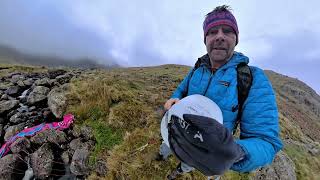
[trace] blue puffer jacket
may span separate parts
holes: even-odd
[[[279,132],[278,113],[275,96],[272,87],[262,69],[250,66],[253,78],[252,85],[247,98],[243,106],[243,112],[240,123],[241,132],[239,137],[241,138],[235,141],[242,147],[246,154],[244,159],[234,164],[230,169],[241,172],[248,172],[271,163],[275,155],[283,146],[281,141],[279,138]],[[231,131],[233,130],[235,125],[238,111],[236,107],[238,105],[237,80],[237,73],[236,68],[239,63],[244,62],[248,64],[249,59],[241,53],[235,52],[233,56],[226,64],[221,67],[213,74],[210,69],[210,60],[206,59],[202,59],[203,63],[193,73],[191,69],[189,73],[176,89],[171,98],[182,98],[188,86],[187,95],[200,94],[212,99],[221,108],[224,119],[224,126]],[[189,86],[186,85],[189,81]],[[190,81],[189,79],[192,73]]]

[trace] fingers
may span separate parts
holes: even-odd
[[[170,99],[166,102],[164,106],[165,110],[169,110],[173,104],[175,104],[180,100],[176,98],[172,98]]]

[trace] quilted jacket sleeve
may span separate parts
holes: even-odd
[[[247,99],[243,107],[243,112],[240,127],[241,132],[240,135],[240,139],[236,141],[242,148],[245,151],[246,155],[244,159],[234,164],[231,169],[240,172],[248,172],[271,163],[275,155],[283,146],[279,136],[279,127],[277,106],[275,96],[271,84],[262,70],[258,68],[252,67],[253,82]]]
[[[187,91],[188,83],[190,78],[191,78],[193,71],[193,69],[191,69],[185,77],[183,81],[178,85],[177,89],[176,89],[171,97],[172,98],[176,98],[180,99],[184,97],[183,96]]]

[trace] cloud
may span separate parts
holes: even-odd
[[[112,41],[105,41],[100,35],[89,29],[79,26],[70,20],[58,3],[55,4],[50,1],[33,1],[31,2],[14,0],[10,1],[4,1],[0,2],[0,35],[1,33],[0,43],[16,48],[25,52],[34,53],[42,55],[48,55],[61,56],[67,58],[94,58],[104,62],[112,59],[111,53]],[[63,4],[59,4],[63,7]]]
[[[319,93],[320,91],[320,86],[318,78],[319,74],[320,60],[320,38],[316,33],[311,30],[306,30],[302,29],[291,34],[287,36],[271,35],[264,37],[268,40],[269,46],[273,47],[268,55],[251,58],[250,62],[255,65],[257,65],[265,69],[270,69],[283,74],[293,77],[297,78],[302,81],[306,83]],[[260,46],[255,46],[258,48]]]
[[[131,66],[137,66],[156,65],[170,63],[193,65],[197,57],[205,54],[205,47],[203,43],[202,24],[205,14],[218,5],[225,4],[231,5],[238,22],[240,33],[240,41],[236,49],[243,52],[252,59],[252,64],[275,70],[281,73],[289,73],[293,76],[303,77],[306,82],[312,77],[300,72],[305,71],[304,67],[308,67],[309,73],[317,73],[313,65],[317,65],[317,59],[319,55],[320,19],[320,13],[318,13],[319,1],[311,0],[306,3],[302,1],[290,1],[292,0],[258,2],[253,0],[233,1],[229,0],[213,1],[203,1],[195,2],[191,0],[181,1],[173,1],[169,0],[157,1],[139,0],[135,1],[115,0],[97,0],[93,1],[81,0],[35,0],[31,1],[11,0],[1,0],[0,5],[0,44],[6,44],[25,51],[43,54],[51,54],[66,57],[77,57],[94,58],[101,62],[107,62],[115,58],[120,65]],[[302,58],[304,66],[300,67]],[[313,80],[311,84],[316,84]]]

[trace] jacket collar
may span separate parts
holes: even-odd
[[[226,64],[222,65],[219,69],[226,69],[233,66],[235,67],[240,63],[244,63],[248,64],[249,62],[249,58],[241,53],[239,52],[234,51],[234,53],[232,57]],[[208,54],[206,54],[199,58],[196,64],[197,67],[197,64],[200,68],[200,66],[204,66],[208,68],[209,69],[211,69],[211,62]]]

